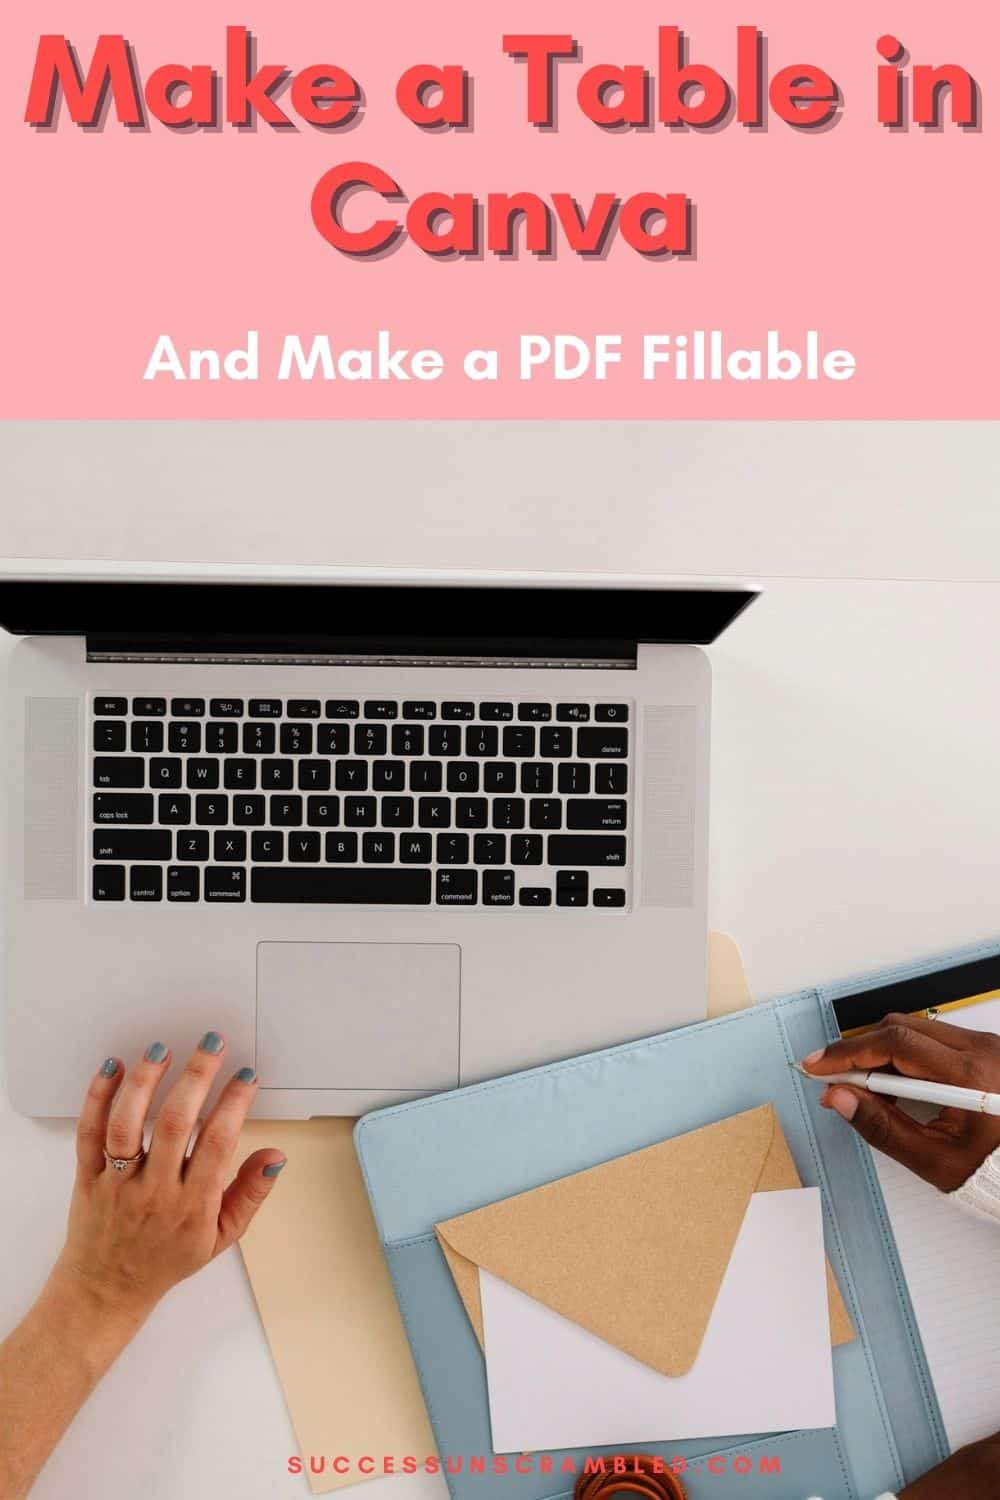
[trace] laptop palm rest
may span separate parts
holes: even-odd
[[[266,942],[258,944],[256,1044],[257,1069],[263,1089],[336,1089],[445,1090],[459,1085],[461,949],[453,944]]]

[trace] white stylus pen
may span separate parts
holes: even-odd
[[[808,1072],[796,1062],[793,1066],[803,1077],[822,1085],[845,1084],[865,1089],[874,1093],[1000,1117],[1000,1095],[942,1083],[875,1071],[851,1071],[833,1074],[819,1075]]]

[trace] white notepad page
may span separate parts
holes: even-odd
[[[1000,1431],[1000,1222],[992,1224],[949,1203],[942,1194],[889,1159],[876,1155],[877,1168],[950,1445],[955,1448]],[[1000,1001],[988,1001],[941,1017],[949,1023],[1000,1034]]]

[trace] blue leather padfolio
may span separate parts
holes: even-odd
[[[527,1473],[494,1476],[484,1360],[434,1234],[433,1224],[772,1100],[804,1183],[822,1188],[827,1250],[858,1336],[833,1352],[838,1426],[829,1429],[737,1436],[723,1441],[646,1444],[644,1450],[689,1460],[683,1479],[692,1500],[866,1500],[909,1483],[948,1456],[947,1441],[870,1154],[840,1119],[818,1107],[819,1090],[797,1077],[788,1064],[838,1035],[832,1005],[838,994],[861,991],[997,951],[983,949],[764,1004],[728,1017],[369,1115],[356,1128],[357,1150],[442,1459],[453,1460],[447,1479],[454,1500],[500,1496],[515,1500],[552,1500],[572,1494],[573,1475],[559,1472],[566,1454],[555,1453],[550,1474],[536,1460]],[[485,1455],[485,1474],[469,1461]]]

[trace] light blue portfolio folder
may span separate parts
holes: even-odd
[[[838,1035],[832,1005],[838,994],[870,988],[999,951],[981,947],[972,953],[876,975],[851,985],[805,991],[725,1018],[368,1115],[356,1128],[357,1149],[442,1460],[453,1460],[447,1479],[453,1499],[556,1500],[573,1492],[573,1474],[559,1473],[566,1453],[552,1454],[552,1471],[494,1476],[484,1359],[434,1235],[433,1224],[773,1100],[803,1183],[822,1188],[827,1253],[858,1336],[834,1351],[837,1427],[718,1440],[642,1444],[643,1451],[689,1460],[683,1481],[692,1500],[867,1500],[912,1481],[947,1457],[947,1441],[870,1153],[840,1119],[818,1106],[819,1093],[788,1065]],[[587,1454],[616,1451],[596,1449],[569,1454],[579,1467]],[[485,1473],[469,1461],[486,1456]]]

